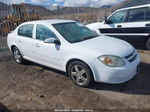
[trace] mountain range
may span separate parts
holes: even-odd
[[[76,8],[70,7],[61,7],[59,11],[60,11],[60,14],[71,14],[75,12],[78,13],[76,12],[80,11],[80,13],[93,13],[95,11],[101,11],[103,9],[107,8],[111,8],[111,6],[110,5],[106,5],[99,8],[85,7],[78,7],[80,8],[74,7]],[[51,9],[40,5],[38,5],[27,4],[25,5],[29,8],[27,9],[33,10],[33,9],[41,16],[45,16],[58,15],[58,8],[56,7],[55,6],[54,10],[49,10]],[[129,7],[133,6],[146,4],[150,3],[150,0],[126,0],[112,7],[115,10],[121,8]],[[1,2],[0,3],[0,11],[7,11],[9,8],[9,6]]]
[[[150,0],[126,0],[114,6],[114,9],[124,8],[129,7],[140,5],[150,4]]]

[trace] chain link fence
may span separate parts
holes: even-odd
[[[82,23],[86,24],[98,21],[103,21],[105,17],[106,17],[113,12],[113,8],[100,8],[84,7],[58,7],[60,6],[54,7],[50,6],[49,8],[48,6],[49,11],[51,11],[55,14],[52,15],[44,16],[44,19],[55,19],[55,18],[59,19],[57,18],[62,19],[69,19],[78,21]]]
[[[75,20],[85,24],[91,23],[97,21],[102,21],[106,15],[107,16],[114,11],[110,8],[100,8],[82,7],[60,7],[58,6],[54,7],[50,6],[48,7],[44,7],[39,5],[23,4],[5,4],[0,2],[0,50],[1,48],[5,48],[7,47],[7,43],[6,39],[9,32],[13,31],[18,25],[26,21],[29,21],[43,19],[66,19]]]

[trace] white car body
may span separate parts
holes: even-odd
[[[117,39],[109,37],[103,36],[99,36],[95,38],[75,43],[70,43],[66,40],[64,38],[52,25],[52,24],[63,23],[75,22],[76,21],[66,20],[40,20],[42,21],[37,21],[27,22],[22,24],[16,28],[13,32],[9,34],[7,40],[10,51],[12,47],[12,46],[16,46],[18,48],[22,55],[24,59],[50,67],[59,70],[66,72],[67,63],[71,60],[77,59],[82,61],[86,63],[91,69],[93,73],[94,79],[96,82],[115,83],[120,83],[125,82],[129,80],[137,74],[137,67],[141,61],[140,56],[138,53],[131,45],[124,41]],[[58,46],[54,44],[45,43],[36,39],[36,26],[37,24],[41,24],[46,26],[54,32],[55,34],[59,39],[62,45]],[[120,57],[121,57],[123,61],[124,59],[125,65],[118,67],[111,67],[107,66],[101,62],[98,58],[98,57],[103,55],[114,55]],[[23,25],[25,25],[26,24],[34,24],[33,34],[33,38],[27,38],[22,36],[18,36],[18,28]],[[132,54],[127,60],[126,56],[130,55],[134,50],[134,54]],[[136,58],[131,62],[128,61],[133,58],[136,54]]]

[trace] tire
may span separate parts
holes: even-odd
[[[150,38],[149,38],[146,44],[147,50],[150,50]]]
[[[17,62],[19,64],[23,64],[24,62],[24,60],[20,52],[17,47],[13,47],[12,51],[13,53],[13,57],[16,63]]]
[[[73,62],[68,66],[68,70],[67,71],[71,80],[77,85],[81,87],[89,87],[94,81],[93,75],[91,70],[89,66],[83,62],[79,61],[75,61]]]

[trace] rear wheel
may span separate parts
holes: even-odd
[[[24,59],[23,59],[21,54],[17,47],[13,47],[12,51],[13,53],[13,57],[16,62],[20,64],[23,64],[24,63]]]
[[[83,87],[87,87],[91,85],[94,80],[93,79],[93,75],[91,71],[91,70],[88,65],[80,61],[75,61],[71,63],[68,68],[68,72],[69,76],[74,83],[79,86]]]
[[[147,49],[150,50],[150,38],[149,38],[146,44]]]

